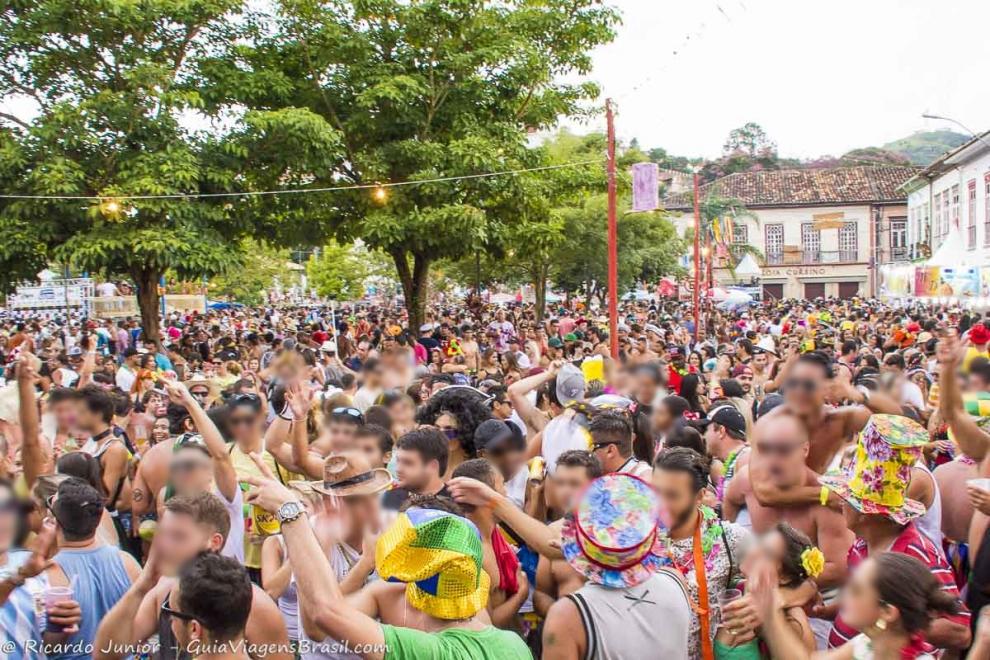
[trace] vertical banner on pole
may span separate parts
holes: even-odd
[[[632,210],[639,212],[656,210],[659,206],[659,168],[657,163],[637,163],[632,166],[632,175],[633,191]]]

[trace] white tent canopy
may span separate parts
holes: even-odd
[[[762,275],[762,271],[754,258],[751,254],[745,254],[735,269],[735,273],[737,277],[758,277]]]
[[[961,231],[950,231],[942,244],[927,262],[925,266],[936,267],[949,267],[954,268],[978,265],[974,260],[973,253],[967,250],[963,242]]]

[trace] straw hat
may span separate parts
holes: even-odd
[[[822,476],[818,480],[860,513],[886,516],[899,524],[905,524],[925,513],[925,505],[905,496],[912,468],[917,462],[928,439],[928,432],[917,422],[899,415],[876,414],[871,416],[859,437],[854,463],[849,474],[838,476]]]
[[[382,534],[377,543],[375,556],[377,571],[383,579],[407,583],[405,598],[415,608],[439,619],[452,620],[469,618],[485,607],[489,597],[490,579],[482,565],[482,541],[477,527],[467,519],[444,511],[411,507],[406,511]]]
[[[618,473],[602,476],[588,485],[575,511],[567,516],[562,532],[561,549],[566,561],[591,582],[610,588],[625,588],[642,583],[662,565],[667,552],[661,540],[660,508],[658,499],[650,485],[633,475]]]
[[[342,497],[374,494],[385,490],[391,484],[391,477],[387,470],[380,468],[372,468],[369,462],[359,451],[347,451],[330,455],[324,462],[324,480],[311,482],[312,488],[322,494]]]
[[[207,401],[213,402],[220,394],[220,388],[218,383],[212,378],[207,378],[203,373],[197,373],[190,376],[184,383],[187,389],[191,389],[196,386],[206,386],[208,389]]]

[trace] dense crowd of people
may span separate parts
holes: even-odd
[[[163,317],[161,337],[148,337],[137,321],[9,315],[0,319],[0,654],[6,658],[187,658],[602,659],[655,657],[677,660],[990,658],[990,430],[990,321],[978,313],[934,303],[893,308],[878,300],[821,300],[764,302],[734,311],[711,310],[698,328],[680,302],[630,303],[621,308],[617,358],[610,357],[607,319],[564,305],[539,318],[532,306],[437,305],[413,328],[404,309],[386,306],[243,308]]]

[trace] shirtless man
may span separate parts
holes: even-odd
[[[783,383],[785,403],[767,414],[767,418],[780,414],[789,414],[796,417],[809,439],[806,464],[814,473],[823,474],[848,440],[862,429],[873,413],[901,414],[900,406],[885,395],[853,387],[845,370],[834,376],[829,359],[822,353],[813,351],[799,355],[789,368]],[[756,498],[764,507],[819,503],[821,488],[817,483],[806,486],[797,483],[785,490],[775,486],[773,481],[753,455],[750,461],[751,484]],[[846,400],[860,404],[831,408],[826,407],[826,401],[840,402]],[[829,503],[837,509],[841,504],[836,496],[830,494]]]
[[[806,534],[825,556],[825,569],[817,579],[818,586],[827,587],[841,583],[846,575],[846,556],[855,536],[846,526],[842,513],[819,503],[797,503],[789,505],[765,506],[754,493],[752,471],[755,464],[759,463],[766,480],[779,490],[786,491],[802,488],[813,488],[821,493],[817,473],[805,464],[810,450],[809,436],[797,415],[785,411],[776,414],[771,414],[758,421],[754,428],[750,464],[742,468],[728,486],[725,498],[735,512],[744,503],[749,512],[754,533],[763,533],[770,530],[779,522],[786,522]]]

